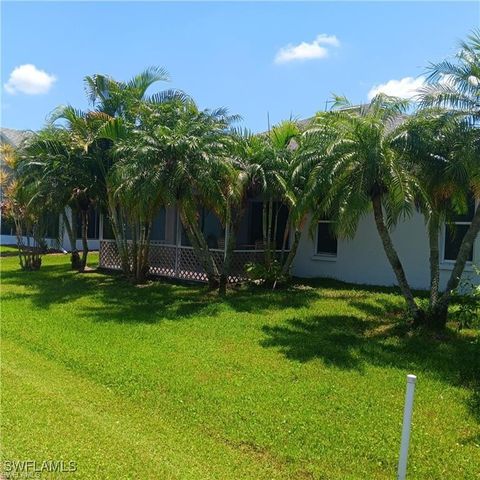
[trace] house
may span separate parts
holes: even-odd
[[[338,239],[332,236],[326,219],[311,228],[310,218],[306,223],[292,269],[292,275],[306,278],[327,277],[353,283],[377,285],[395,285],[396,280],[381,243],[373,218],[373,214],[369,214],[361,220],[354,239]],[[150,255],[150,273],[161,276],[201,281],[206,281],[206,276],[195,255],[183,230],[176,207],[170,206],[159,210],[152,227]],[[414,289],[429,289],[429,251],[426,227],[423,216],[416,211],[411,217],[399,223],[392,231],[392,237],[406,272],[407,278]],[[231,282],[244,279],[244,265],[249,262],[261,262],[264,254],[262,242],[262,202],[258,199],[250,199],[240,227],[232,267]],[[107,217],[92,209],[89,220],[88,238],[89,248],[100,251],[100,267],[119,270],[120,265],[112,230]],[[441,287],[445,286],[453,266],[462,237],[473,217],[475,205],[473,201],[468,213],[457,218],[454,228],[442,226],[440,246],[441,264]],[[218,219],[212,213],[202,209],[199,213],[201,227],[214,258],[219,261],[224,257],[225,232]],[[480,284],[480,277],[474,272],[473,264],[480,264],[480,238],[476,239],[464,274]],[[70,246],[60,218],[56,229],[48,240],[50,246],[55,246],[68,250]],[[282,249],[281,240],[286,223],[287,211],[280,208],[277,238],[277,249]],[[2,221],[1,244],[11,244],[17,242],[12,229]],[[15,145],[21,137],[11,130],[2,129],[2,141],[8,141]],[[79,239],[76,247],[82,248]]]

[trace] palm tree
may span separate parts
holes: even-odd
[[[20,152],[23,147],[17,149],[7,144],[2,144],[0,150],[4,166],[0,171],[0,185],[2,194],[1,205],[1,212],[3,216],[12,218],[15,225],[19,258],[21,270],[38,270],[41,265],[42,244],[44,244],[45,230],[45,205],[35,194],[37,183],[36,179],[26,178],[22,175],[22,158]]]
[[[274,126],[268,133],[261,135],[254,135],[247,131],[233,131],[231,138],[230,160],[238,173],[237,184],[238,204],[234,216],[236,223],[231,230],[236,233],[247,206],[247,200],[252,197],[260,196],[262,200],[262,227],[263,245],[265,253],[265,267],[268,271],[274,265],[276,245],[279,231],[279,216],[282,206],[288,206],[288,216],[287,225],[282,235],[283,239],[282,247],[284,251],[294,216],[293,213],[296,201],[295,192],[292,187],[293,159],[298,146],[299,130],[294,121],[286,121]],[[287,273],[289,261],[284,265],[285,259],[283,254],[280,259],[280,266],[284,266]]]
[[[70,170],[70,179],[73,184],[71,190],[69,202],[74,211],[80,212],[81,225],[82,255],[80,260],[79,271],[85,271],[88,253],[88,223],[89,213],[95,204],[100,202],[102,198],[102,184],[100,180],[102,176],[102,164],[96,159],[99,155],[98,140],[100,130],[111,118],[99,112],[84,112],[69,106],[56,108],[50,119],[51,125],[61,120],[65,123],[63,127],[68,134],[56,142],[48,141],[44,144],[40,143],[39,147],[52,150],[50,154],[54,156],[61,152],[67,161],[62,167]],[[74,230],[71,235],[76,235]],[[51,167],[56,168],[54,163]]]
[[[220,274],[219,267],[214,260],[199,224],[199,205],[214,211],[224,222],[227,217],[227,203],[232,201],[231,192],[233,170],[226,160],[225,151],[227,128],[236,117],[228,115],[225,109],[200,111],[192,100],[176,95],[157,99],[150,99],[137,104],[135,124],[121,118],[103,128],[103,134],[116,142],[113,151],[116,164],[107,180],[112,192],[117,212],[134,212],[146,225],[150,224],[160,205],[174,204],[178,207],[182,224],[200,263],[206,272],[211,287],[218,286]],[[126,208],[126,202],[130,204],[136,208]],[[121,136],[112,130],[122,131]],[[126,222],[134,220],[130,215]],[[146,244],[147,238],[143,237]]]
[[[305,219],[309,206],[304,200],[305,177],[299,169],[298,157],[303,147],[303,137],[297,123],[292,120],[281,122],[263,135],[254,135],[247,131],[233,131],[233,147],[230,152],[231,159],[238,174],[239,207],[235,214],[238,225],[243,217],[248,198],[258,196],[262,197],[262,230],[265,253],[265,269],[278,271],[273,277],[279,277],[272,281],[273,287],[279,278],[287,277],[298,247]],[[288,213],[284,232],[279,232],[279,216],[282,206],[287,207]],[[282,238],[282,249],[279,259],[275,253],[278,237]],[[289,254],[285,255],[288,241],[293,233]]]
[[[420,102],[423,107],[436,107],[445,109],[467,118],[474,123],[478,123],[480,117],[480,29],[472,32],[465,41],[460,42],[460,48],[453,59],[447,59],[438,63],[431,64],[428,70],[427,84],[421,91],[419,97]]]
[[[272,155],[266,155],[262,164],[265,181],[262,196],[264,200],[263,207],[263,226],[264,242],[266,253],[266,261],[267,267],[275,257],[278,227],[278,218],[281,203],[289,207],[290,221],[292,217],[292,207],[295,202],[295,193],[291,181],[293,177],[291,177],[293,161],[300,137],[298,127],[294,121],[288,120],[280,123],[272,128],[267,135],[267,139]]]
[[[343,98],[337,98],[332,111],[318,114],[307,132],[313,145],[317,141],[318,149],[311,149],[304,161],[304,168],[310,171],[307,182],[307,193],[309,201],[313,208],[312,229],[321,217],[328,215],[333,221],[332,225],[337,235],[351,237],[355,234],[359,220],[373,209],[376,227],[410,314],[416,321],[423,315],[415,300],[403,267],[390,235],[389,228],[402,216],[411,214],[415,195],[415,180],[393,147],[396,125],[406,109],[408,103],[396,98],[378,95],[368,105],[353,107]]]
[[[22,176],[38,180],[36,194],[46,205],[50,205],[52,214],[61,215],[71,247],[71,263],[72,269],[81,269],[80,257],[76,246],[77,234],[77,217],[80,213],[74,200],[74,191],[78,184],[78,179],[85,176],[80,163],[74,159],[76,155],[75,150],[71,148],[69,132],[62,128],[48,127],[35,134],[28,142],[23,157]],[[71,219],[67,212],[69,207],[71,211]]]
[[[472,129],[469,123],[455,115],[447,115],[441,110],[423,110],[406,120],[399,130],[400,132],[397,138],[399,153],[408,159],[410,172],[418,179],[421,188],[416,202],[426,219],[430,251],[430,302],[425,321],[433,327],[441,328],[445,326],[447,309],[439,308],[445,294],[440,295],[440,272],[439,236],[443,222],[447,223],[456,215],[465,213],[468,208],[468,202],[472,192],[479,189],[477,151],[479,138],[476,129]]]
[[[263,177],[260,163],[264,152],[265,143],[261,137],[253,135],[248,131],[232,128],[225,138],[226,156],[226,165],[230,167],[223,183],[224,187],[222,195],[224,202],[215,202],[215,211],[225,228],[227,238],[224,258],[220,268],[219,289],[219,295],[225,295],[228,282],[236,240],[239,228],[247,207],[249,198],[259,193],[259,177]]]
[[[433,107],[442,108],[449,115],[457,116],[464,119],[472,128],[470,135],[474,137],[472,142],[477,158],[470,166],[474,168],[469,172],[472,185],[472,192],[477,200],[480,196],[480,190],[478,186],[479,169],[478,158],[479,147],[480,95],[480,30],[474,30],[467,40],[460,43],[460,48],[453,61],[447,60],[431,65],[429,69],[428,85],[419,94],[420,104],[424,107]],[[451,295],[458,285],[470,252],[480,230],[480,204],[478,203],[470,226],[462,240],[457,258],[446,287],[445,291],[437,303],[435,314],[439,321],[440,325],[445,323]]]
[[[235,173],[227,159],[227,128],[239,117],[229,115],[226,109],[206,110],[200,111],[193,101],[183,102],[171,102],[170,118],[165,118],[163,124],[158,126],[155,132],[158,145],[166,159],[165,177],[168,181],[165,190],[170,196],[170,201],[176,203],[184,229],[201,264],[207,274],[210,287],[213,288],[219,285],[221,275],[218,266],[214,260],[199,224],[199,209],[200,205],[216,213],[225,228],[232,228],[231,208],[236,204],[235,181]],[[228,244],[231,248],[233,240]]]
[[[182,92],[177,90],[167,90],[148,96],[146,91],[155,83],[169,81],[169,76],[165,69],[158,67],[150,67],[126,82],[116,80],[108,76],[99,74],[85,77],[85,87],[88,98],[95,110],[89,114],[97,117],[104,122],[97,132],[97,136],[91,147],[94,153],[99,173],[98,178],[100,190],[99,201],[107,210],[121,260],[123,273],[130,275],[131,271],[130,251],[127,236],[127,226],[129,222],[124,208],[120,208],[117,182],[121,175],[116,174],[116,181],[112,182],[114,177],[111,172],[116,160],[121,155],[112,155],[112,148],[118,140],[126,140],[138,123],[142,105],[146,103],[158,105],[174,100],[180,102],[186,101],[188,97]]]

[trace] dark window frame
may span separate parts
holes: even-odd
[[[476,206],[476,202],[474,200],[473,204],[473,208],[466,214],[459,215],[456,219],[448,223],[444,224],[443,235],[442,262],[447,263],[455,263],[458,253],[452,258],[447,258],[448,239],[451,234],[453,239],[455,235],[458,235],[458,227],[467,227],[467,229],[471,225],[475,211]],[[471,264],[474,259],[474,244],[467,260],[467,264]],[[468,219],[467,215],[470,215],[470,218]],[[463,240],[463,237],[460,238]]]
[[[331,236],[335,241],[335,251],[319,251],[319,228],[320,224],[324,224],[329,225],[334,222],[330,220],[320,220],[317,224],[315,240],[315,256],[319,257],[323,257],[331,259],[335,259],[338,258],[338,238]]]

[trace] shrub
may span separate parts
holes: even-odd
[[[261,284],[273,289],[280,283],[286,282],[287,278],[282,272],[282,265],[278,260],[274,260],[268,265],[261,263],[250,263],[246,264],[245,269],[247,275],[250,280],[256,284]]]

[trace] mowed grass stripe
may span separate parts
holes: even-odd
[[[158,281],[138,288],[118,277],[94,273],[82,275],[69,271],[67,256],[46,256],[40,272],[19,272],[15,258],[2,261],[2,347],[4,355],[2,454],[18,459],[41,458],[51,452],[63,459],[77,452],[86,478],[234,478],[238,479],[267,478],[385,479],[394,477],[400,436],[406,372],[419,374],[415,404],[410,469],[415,478],[478,478],[480,461],[478,409],[475,402],[474,379],[479,370],[480,348],[473,331],[452,333],[446,341],[405,333],[399,313],[403,302],[392,290],[355,287],[329,281],[296,286],[286,291],[267,292],[248,288],[232,292],[223,301],[200,286],[182,286]]]

